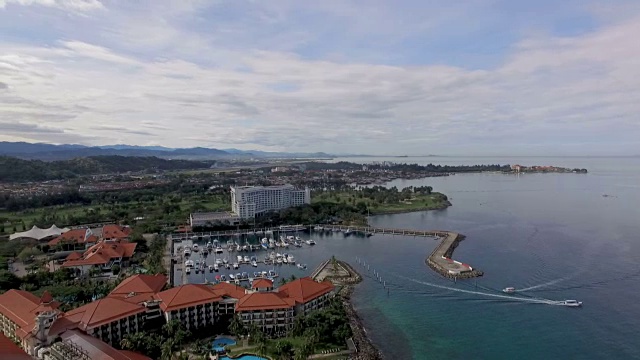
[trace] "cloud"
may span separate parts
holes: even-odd
[[[635,81],[640,73],[635,61],[640,55],[634,35],[640,31],[640,12],[622,17],[610,15],[588,31],[568,35],[551,31],[524,32],[494,53],[487,41],[492,60],[487,63],[448,58],[434,59],[430,54],[438,51],[461,54],[449,47],[440,48],[433,34],[449,34],[456,42],[459,30],[450,29],[452,21],[467,30],[497,29],[495,24],[473,19],[473,13],[488,15],[481,1],[435,8],[421,3],[411,15],[401,11],[415,2],[401,2],[397,10],[381,2],[379,7],[364,7],[353,1],[322,2],[316,9],[295,1],[253,2],[165,1],[145,9],[134,2],[109,2],[109,11],[65,21],[86,25],[83,32],[65,31],[41,42],[0,40],[0,121],[24,124],[51,124],[77,134],[93,134],[92,144],[126,143],[142,145],[236,147],[245,149],[410,154],[503,151],[522,153],[534,148],[536,152],[635,151],[633,139],[640,137],[636,115],[640,110],[640,89]],[[478,45],[457,43],[475,56]],[[607,145],[594,150],[590,138]],[[423,53],[415,53],[416,46],[424,46]],[[48,134],[33,130],[41,139]],[[564,19],[558,12],[550,17]],[[422,35],[424,43],[413,42]],[[50,141],[58,141],[50,132]]]
[[[104,9],[103,4],[97,0],[0,0],[0,9],[4,9],[9,5],[20,5],[24,6],[39,5],[41,6],[58,8],[70,10],[87,11],[100,9]]]

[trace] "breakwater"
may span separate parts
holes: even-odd
[[[464,235],[453,232],[447,232],[445,236],[440,237],[441,241],[427,258],[426,263],[429,267],[443,276],[450,278],[470,278],[482,276],[483,272],[470,266],[470,265],[454,260],[451,258],[456,247],[458,246],[459,242],[465,239]]]

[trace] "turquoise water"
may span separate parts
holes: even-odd
[[[640,345],[637,340],[640,328],[640,240],[638,236],[640,212],[640,159],[636,158],[424,158],[402,158],[395,161],[461,164],[490,163],[515,163],[589,168],[589,174],[534,174],[518,176],[494,174],[473,174],[405,181],[393,181],[389,186],[429,185],[451,197],[453,206],[445,210],[371,217],[371,223],[378,226],[455,230],[467,236],[452,256],[486,272],[480,279],[451,282],[433,273],[423,262],[436,245],[435,241],[423,238],[376,235],[369,238],[345,237],[340,234],[312,235],[319,245],[289,250],[298,260],[309,265],[307,272],[287,265],[275,268],[283,276],[304,276],[323,260],[334,255],[357,266],[356,257],[363,259],[388,283],[389,292],[364,269],[360,268],[365,277],[354,293],[353,302],[370,336],[389,359],[587,359],[640,358]],[[584,307],[577,309],[532,302],[532,298],[553,300],[576,299],[584,302]],[[500,290],[508,286],[529,290],[513,296],[504,296]],[[204,278],[191,274],[189,281],[198,283]],[[244,271],[255,271],[248,266]]]
[[[216,338],[212,343],[212,349],[218,352],[220,352],[224,351],[225,346],[234,345],[237,343],[234,339],[223,337],[219,337],[221,338]]]

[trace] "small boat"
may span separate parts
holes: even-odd
[[[227,264],[229,262],[228,257],[227,259],[226,257],[222,260],[224,264]]]
[[[258,266],[257,261],[256,262],[255,260],[251,262],[251,264],[253,267],[257,267]]]
[[[283,261],[282,258],[278,258],[277,257],[276,262],[278,265],[282,265]]]
[[[250,258],[248,256],[244,256],[243,260],[245,263],[249,263],[250,262]]]
[[[302,247],[302,243],[300,241],[296,240],[294,243],[295,246],[298,247]]]
[[[236,262],[233,263],[233,268],[236,269],[240,268],[239,267],[239,264]]]
[[[218,272],[219,271],[219,267],[218,264],[214,264],[213,267],[214,271]]]
[[[185,269],[186,274],[190,274],[190,269],[192,268],[188,267]]]
[[[192,260],[189,260],[185,261],[185,266],[186,268],[193,267],[194,265],[194,261]]]
[[[238,263],[242,263],[243,261],[243,256],[239,255],[237,257],[237,261]]]
[[[261,272],[254,272],[253,274],[254,278],[261,278],[262,276]]]
[[[236,280],[241,280],[242,278],[242,274],[240,273],[236,273],[235,276]]]
[[[214,270],[215,268],[213,265],[209,265],[208,267],[211,274]]]
[[[312,246],[316,244],[316,242],[314,240],[310,239],[306,241],[307,244]]]
[[[221,281],[227,281],[227,279],[226,275],[221,275],[220,278]]]
[[[195,269],[195,273],[198,274],[199,274],[200,270],[200,268],[196,267]]]
[[[235,278],[234,274],[230,274],[228,275],[230,280],[235,280]]]
[[[288,255],[287,259],[288,261],[288,263],[293,264],[297,263],[296,262],[295,259],[292,255]]]
[[[221,265],[222,265],[222,260],[218,258],[218,260],[217,258],[215,262],[218,266]]]
[[[194,252],[198,252],[199,250],[198,244],[194,244],[192,248],[192,249]]]
[[[216,275],[215,277],[215,281],[218,282],[222,281],[221,280],[221,275]]]
[[[244,279],[248,279],[249,277],[249,276],[247,272],[243,272],[241,275],[241,278]]]
[[[184,252],[183,250],[183,254],[186,258],[187,257],[191,255],[191,248],[189,247],[185,247]]]
[[[273,278],[278,277],[278,275],[275,271],[271,270],[269,270],[267,274],[269,278],[270,277]]]
[[[218,246],[215,249],[215,253],[223,253],[224,249],[223,251],[222,247]]]
[[[197,268],[200,264],[200,261],[198,260],[195,261],[195,265]]]
[[[209,251],[210,250],[213,248],[213,244],[209,241],[208,243],[207,241],[206,247]]]
[[[226,270],[227,269],[231,269],[231,265],[228,263],[226,264],[225,265]]]
[[[583,303],[576,300],[565,300],[561,302],[562,305],[570,307],[580,307],[582,304]]]
[[[306,264],[297,264],[296,266],[300,269],[304,270],[305,268],[306,270]]]
[[[511,294],[516,292],[516,289],[513,287],[507,287],[502,290],[505,293]]]
[[[288,264],[288,257],[284,256],[283,255],[282,262],[284,264]]]

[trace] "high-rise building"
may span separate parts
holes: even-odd
[[[232,211],[241,218],[250,218],[267,211],[278,210],[310,203],[310,191],[308,188],[302,189],[297,189],[292,185],[281,185],[279,186],[253,186],[231,187],[231,199]]]

